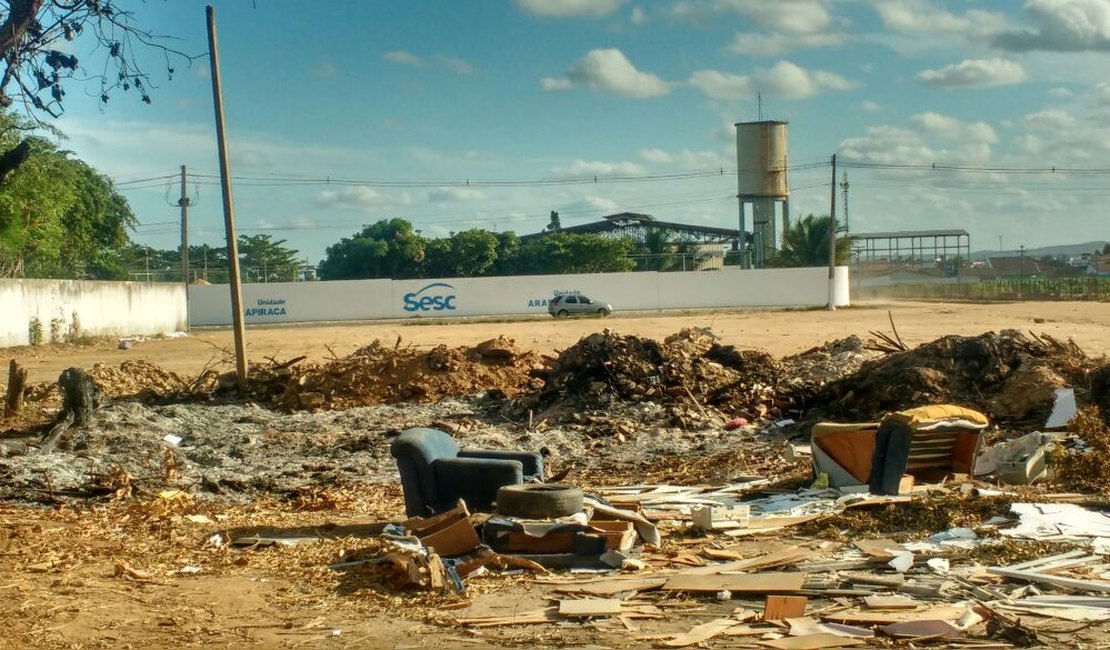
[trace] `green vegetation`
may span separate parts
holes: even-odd
[[[829,236],[830,216],[815,216],[811,214],[795,222],[784,232],[781,250],[770,262],[769,266],[784,267],[804,267],[827,266],[829,262]],[[839,237],[836,243],[836,260],[838,265],[848,264],[851,248],[851,241],[846,237]]]

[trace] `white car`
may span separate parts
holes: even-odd
[[[563,318],[573,315],[596,315],[600,317],[608,317],[613,310],[610,304],[591,299],[581,294],[576,295],[568,295],[556,296],[549,301],[548,310],[551,315],[557,318]]]

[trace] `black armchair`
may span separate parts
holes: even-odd
[[[499,450],[460,449],[454,440],[445,432],[427,428],[414,428],[403,432],[391,443],[391,454],[396,460],[402,484],[407,516],[425,516],[449,510],[455,507],[459,498],[463,499],[471,512],[491,509],[500,486],[522,483],[526,480],[543,481],[543,457],[537,452],[526,452]]]

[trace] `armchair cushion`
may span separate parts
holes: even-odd
[[[440,458],[433,462],[439,496],[448,495],[453,499],[462,498],[471,511],[490,510],[495,500],[499,488],[506,485],[519,484],[523,482],[522,466],[519,461],[512,460],[473,458]],[[453,507],[453,503],[435,504],[434,510]]]
[[[522,466],[523,479],[531,479],[542,481],[544,477],[542,455],[538,452],[531,452],[508,450],[461,449],[458,453],[458,458],[501,459],[519,461]]]

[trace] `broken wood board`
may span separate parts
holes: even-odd
[[[681,634],[670,640],[661,641],[662,646],[676,648],[699,644],[725,632],[730,628],[737,626],[748,627],[740,621],[730,618],[723,618],[710,621],[697,626],[685,633]]]
[[[969,610],[965,607],[947,606],[938,606],[919,610],[892,612],[852,611],[834,612],[820,615],[821,620],[850,624],[874,624],[879,625],[920,620],[942,620],[953,621],[957,620]]]
[[[864,598],[864,603],[868,609],[877,610],[910,610],[917,609],[920,603],[908,597],[895,595],[893,596],[870,596]]]
[[[783,620],[789,627],[790,636],[805,636],[823,633],[828,633],[843,637],[866,638],[873,638],[875,635],[874,630],[837,623],[818,622],[815,618],[809,616]]]
[[[699,575],[720,574],[779,567],[810,559],[814,553],[810,549],[793,546],[786,546],[764,554],[721,564],[713,564],[690,569],[681,570],[677,575]]]
[[[808,602],[808,598],[800,596],[768,595],[765,601],[763,615],[763,621],[780,621],[792,618],[798,618],[804,616]]]
[[[941,620],[918,620],[891,624],[880,629],[886,635],[898,638],[929,639],[955,639],[964,635],[964,631],[949,621]]]
[[[828,648],[839,648],[864,645],[866,642],[862,639],[851,638],[829,633],[819,633],[810,635],[791,637],[762,642],[765,646],[782,650],[820,650]]]
[[[772,516],[750,519],[747,527],[723,531],[725,535],[736,537],[777,531],[787,527],[806,523],[822,516],[826,513],[821,514],[790,516]]]
[[[1033,571],[1018,570],[1002,567],[991,567],[986,569],[988,574],[1060,587],[1085,591],[1110,592],[1110,582],[1086,580],[1043,574]]]
[[[456,623],[463,626],[480,628],[547,623],[559,620],[556,608],[548,608],[528,611],[506,616],[491,616],[456,619]]]
[[[799,572],[774,572],[770,573],[709,575],[677,574],[667,580],[662,589],[669,591],[718,592],[724,590],[736,593],[771,593],[796,592],[802,589],[806,574]]]
[[[891,559],[899,552],[903,550],[902,545],[894,540],[886,539],[873,539],[869,540],[859,540],[853,543],[863,553],[871,557],[882,559]],[[893,551],[888,549],[895,549]]]
[[[659,578],[641,578],[625,579],[617,578],[562,585],[554,590],[559,593],[577,593],[602,596],[614,595],[620,593],[632,591],[646,591],[660,589],[669,579],[665,577]]]
[[[616,616],[622,614],[622,601],[614,599],[582,599],[578,600],[559,600],[559,616],[572,617]]]

